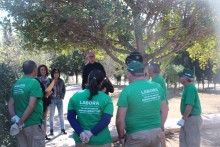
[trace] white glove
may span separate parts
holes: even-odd
[[[15,123],[11,126],[10,131],[10,135],[14,136],[18,134],[20,130],[19,125],[18,127],[17,123]]]
[[[80,138],[82,142],[82,144],[88,143],[89,141],[89,139],[85,132],[81,132],[83,133],[80,133]]]
[[[177,125],[182,126],[180,127],[184,126],[185,120],[181,119],[177,122]]]
[[[84,130],[84,131],[86,134],[89,140],[90,140],[90,139],[93,135],[91,131],[87,130]]]
[[[20,119],[17,115],[14,115],[11,119],[12,122],[14,123],[18,123]]]

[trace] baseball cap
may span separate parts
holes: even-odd
[[[143,62],[143,58],[140,52],[133,52],[128,56],[127,57],[125,61],[125,62],[127,65],[132,61],[138,61],[142,63]]]
[[[145,66],[141,63],[137,61],[132,61],[128,64],[127,71],[129,71],[132,75],[136,76],[140,76],[144,75],[144,72]]]
[[[182,77],[191,78],[189,79],[193,78],[193,72],[192,71],[188,69],[184,69],[182,72],[178,73],[179,78],[180,77],[184,76]]]

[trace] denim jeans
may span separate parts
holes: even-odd
[[[61,129],[65,129],[64,126],[64,122],[63,107],[63,100],[61,99],[54,99],[52,98],[50,106],[50,129],[53,129],[53,124],[55,109],[56,106],[58,110],[58,112],[60,123],[60,127]]]

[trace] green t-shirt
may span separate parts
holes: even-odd
[[[183,115],[184,115],[187,103],[188,104],[189,104],[193,106],[190,115],[195,115],[200,116],[201,114],[201,109],[200,100],[199,98],[197,89],[194,84],[190,84],[186,86],[183,89],[182,97],[181,102],[180,108],[182,116]]]
[[[99,91],[97,95],[93,96],[92,100],[88,100],[90,93],[88,89],[85,89],[74,94],[70,99],[68,105],[68,110],[75,110],[77,114],[77,120],[82,128],[85,130],[91,130],[96,124],[100,122],[102,117],[103,113],[107,113],[108,114],[113,115],[113,104],[111,98],[106,94],[100,91]],[[107,143],[111,143],[112,141],[108,127],[104,129],[95,136],[94,135],[90,138],[89,145],[102,145]],[[81,141],[79,137],[75,132],[73,136],[73,137],[76,142],[81,143]]]
[[[139,80],[133,82],[122,90],[117,105],[120,107],[126,107],[127,111],[125,121],[125,127],[126,133],[131,134],[129,133],[137,132],[143,130],[147,130],[155,128],[159,128],[161,125],[161,118],[160,114],[161,104],[162,100],[164,100],[164,93],[160,85],[150,81],[146,80]]]
[[[37,99],[36,105],[33,112],[31,114],[25,121],[24,124],[26,125],[23,127],[27,127],[32,125],[41,123],[41,121],[43,113],[43,106],[42,97],[43,95],[42,90],[39,83],[36,79],[26,76],[25,76],[18,80],[17,80],[15,84],[12,88],[12,90],[11,95],[14,100],[15,114],[19,116],[19,117],[23,117],[22,116],[28,106],[30,97],[36,97]]]
[[[168,104],[167,93],[166,83],[163,77],[159,74],[158,75],[152,78],[152,81],[161,85],[162,89],[164,90],[166,103]]]

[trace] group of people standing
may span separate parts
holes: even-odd
[[[167,98],[165,81],[160,74],[160,69],[159,65],[155,63],[151,63],[148,67],[146,73],[146,68],[144,64],[142,54],[135,52],[129,55],[124,62],[127,64],[126,72],[129,83],[122,91],[119,96],[117,106],[116,126],[120,143],[126,147],[160,147],[164,134],[164,125],[169,111]],[[37,79],[44,85],[44,98],[39,83],[34,78],[36,75],[36,64],[32,61],[26,61],[23,65],[23,69],[25,76],[16,82],[12,89],[11,97],[9,101],[9,111],[13,119],[14,117],[20,118],[16,122],[18,127],[23,129],[16,135],[18,142],[18,146],[38,147],[45,146],[45,142],[42,138],[45,138],[45,132],[42,126],[42,116],[46,117],[48,105],[50,103],[50,118],[53,118],[55,106],[57,106],[60,120],[61,133],[65,134],[62,111],[63,107],[62,100],[65,94],[65,86],[63,80],[58,80],[61,72],[57,69],[51,72],[52,81],[47,79],[47,69],[45,65],[39,68],[40,74]],[[104,147],[111,147],[112,140],[108,126],[113,115],[114,109],[111,97],[107,93],[115,91],[106,74],[103,66],[95,61],[95,54],[90,51],[87,55],[89,63],[84,67],[83,72],[82,90],[76,92],[69,100],[67,118],[74,131],[73,137],[77,147],[91,147],[95,146]],[[193,73],[189,70],[185,70],[178,74],[180,81],[184,86],[181,102],[181,113],[183,117],[176,123],[181,126],[180,137],[180,147],[200,147],[200,129],[202,121],[201,118],[201,110],[200,101],[198,96],[198,92],[193,83]],[[50,119],[50,134],[53,134],[53,120]],[[39,110],[44,100],[44,114]],[[50,96],[52,102],[46,102]],[[21,138],[26,141],[20,142]],[[45,71],[40,72],[43,67]],[[43,97],[43,101],[39,100]],[[152,78],[149,81],[148,77]],[[31,130],[36,129],[34,132]],[[51,86],[53,90],[50,90]]]
[[[24,74],[24,76],[18,80],[16,82],[12,88],[10,98],[8,104],[9,112],[12,117],[11,119],[14,124],[11,128],[10,133],[16,136],[17,144],[18,147],[45,147],[45,140],[51,140],[46,134],[46,124],[48,112],[48,108],[50,111],[50,135],[53,135],[53,121],[54,117],[55,107],[57,107],[60,121],[61,134],[66,134],[64,126],[63,105],[63,99],[65,95],[65,86],[64,82],[60,77],[60,73],[59,69],[53,69],[51,72],[51,78],[48,77],[48,69],[45,65],[41,65],[37,68],[36,62],[29,60],[24,62],[22,67]]]
[[[60,123],[61,133],[63,134],[67,134],[65,131],[64,121],[63,110],[63,101],[65,94],[66,90],[65,89],[65,85],[64,81],[60,78],[60,70],[58,69],[52,69],[51,74],[51,78],[48,77],[49,72],[47,66],[45,65],[40,65],[38,68],[38,75],[36,79],[40,82],[43,94],[43,99],[42,97],[43,103],[43,110],[44,114],[42,119],[44,120],[45,131],[47,125],[46,123],[48,111],[48,106],[50,109],[49,108],[50,115],[49,119],[50,125],[50,135],[54,135],[54,131],[53,130],[54,126],[53,124],[55,109],[57,107]],[[50,140],[47,135],[46,135],[45,139],[48,140]]]

